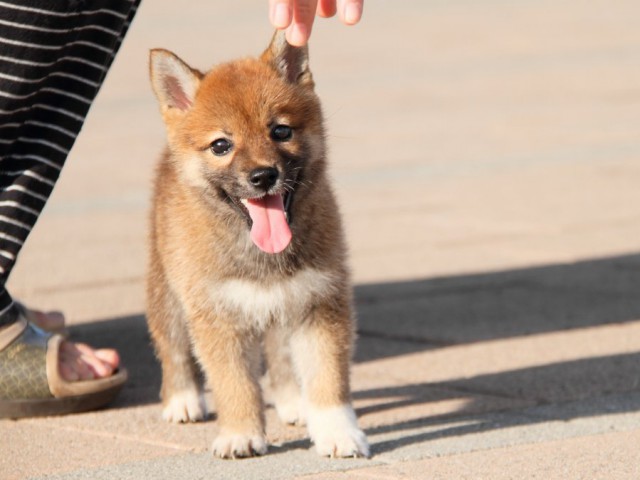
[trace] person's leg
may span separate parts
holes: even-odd
[[[0,135],[0,329],[15,322],[19,313],[5,286],[20,250],[50,194],[92,102],[121,43],[140,0],[10,0],[0,3]],[[89,347],[63,342],[60,353],[61,373],[69,379],[108,375],[111,366],[117,365],[117,355],[114,351],[94,352]],[[85,366],[94,371],[87,374]]]

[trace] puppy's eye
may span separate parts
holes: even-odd
[[[213,141],[210,146],[211,151],[217,156],[222,156],[227,154],[233,149],[233,144],[228,140],[224,138],[220,138]]]
[[[275,141],[282,142],[289,140],[293,134],[293,130],[290,126],[280,124],[273,127],[270,134],[272,139]]]

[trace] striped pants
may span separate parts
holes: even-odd
[[[135,13],[140,0],[0,0],[0,327],[12,322],[15,317],[12,298],[4,287],[21,248],[51,193],[61,169]]]

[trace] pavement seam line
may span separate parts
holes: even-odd
[[[77,427],[56,425],[51,426],[46,424],[38,425],[30,422],[29,424],[37,428],[43,427],[52,430],[60,430],[75,433],[87,434],[103,438],[120,439],[136,443],[140,443],[148,445],[170,449],[182,452],[195,452],[199,449],[192,447],[185,447],[185,446],[173,443],[146,439],[127,434],[122,434],[83,429]]]

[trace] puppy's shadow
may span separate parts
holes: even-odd
[[[464,344],[478,347],[481,343],[548,335],[564,332],[568,342],[572,341],[571,331],[591,332],[590,341],[597,345],[601,327],[608,325],[619,327],[640,321],[640,254],[613,257],[506,271],[360,286],[356,288],[360,333],[356,362],[365,363],[391,357],[411,356],[453,346],[459,352]],[[435,382],[422,381],[417,370],[411,382],[355,391],[354,398],[370,404],[358,410],[363,424],[372,423],[377,427],[367,429],[375,455],[442,438],[456,437],[551,421],[566,422],[575,419],[640,411],[640,354],[621,345],[611,353],[520,368],[507,363],[502,371]],[[422,407],[426,413],[431,405],[453,403],[459,406],[444,414],[414,415]],[[389,411],[402,411],[404,419],[385,422]],[[572,349],[572,344],[560,345],[550,343],[549,348]],[[412,368],[411,362],[399,363],[400,368]],[[470,361],[462,354],[459,360]]]
[[[636,293],[640,280],[640,254],[534,268],[452,277],[360,286],[356,288],[356,302],[360,323],[356,363],[365,363],[391,357],[401,357],[440,348],[563,331],[591,329],[603,325],[633,323],[640,319],[640,296]],[[368,429],[374,455],[437,438],[459,436],[554,419],[564,421],[575,418],[640,411],[640,390],[637,373],[640,369],[640,354],[621,351],[610,355],[560,362],[529,368],[515,369],[467,378],[454,378],[437,383],[422,382],[418,377],[414,383],[402,385],[393,382],[388,386],[354,392],[354,398],[371,404],[359,410],[364,424],[379,425]],[[98,347],[114,347],[119,353],[131,377],[113,407],[125,408],[159,402],[161,371],[152,348],[144,317],[140,314],[71,327],[72,337]],[[560,407],[540,419],[524,419],[519,414],[495,419],[496,411],[476,403],[487,397],[524,400],[526,405]],[[423,404],[462,400],[465,405],[444,416],[428,416],[385,423],[385,412],[401,409],[408,413]],[[273,452],[310,448],[307,440],[298,440],[273,448]],[[377,418],[368,423],[367,416]],[[460,419],[470,421],[457,424]]]

